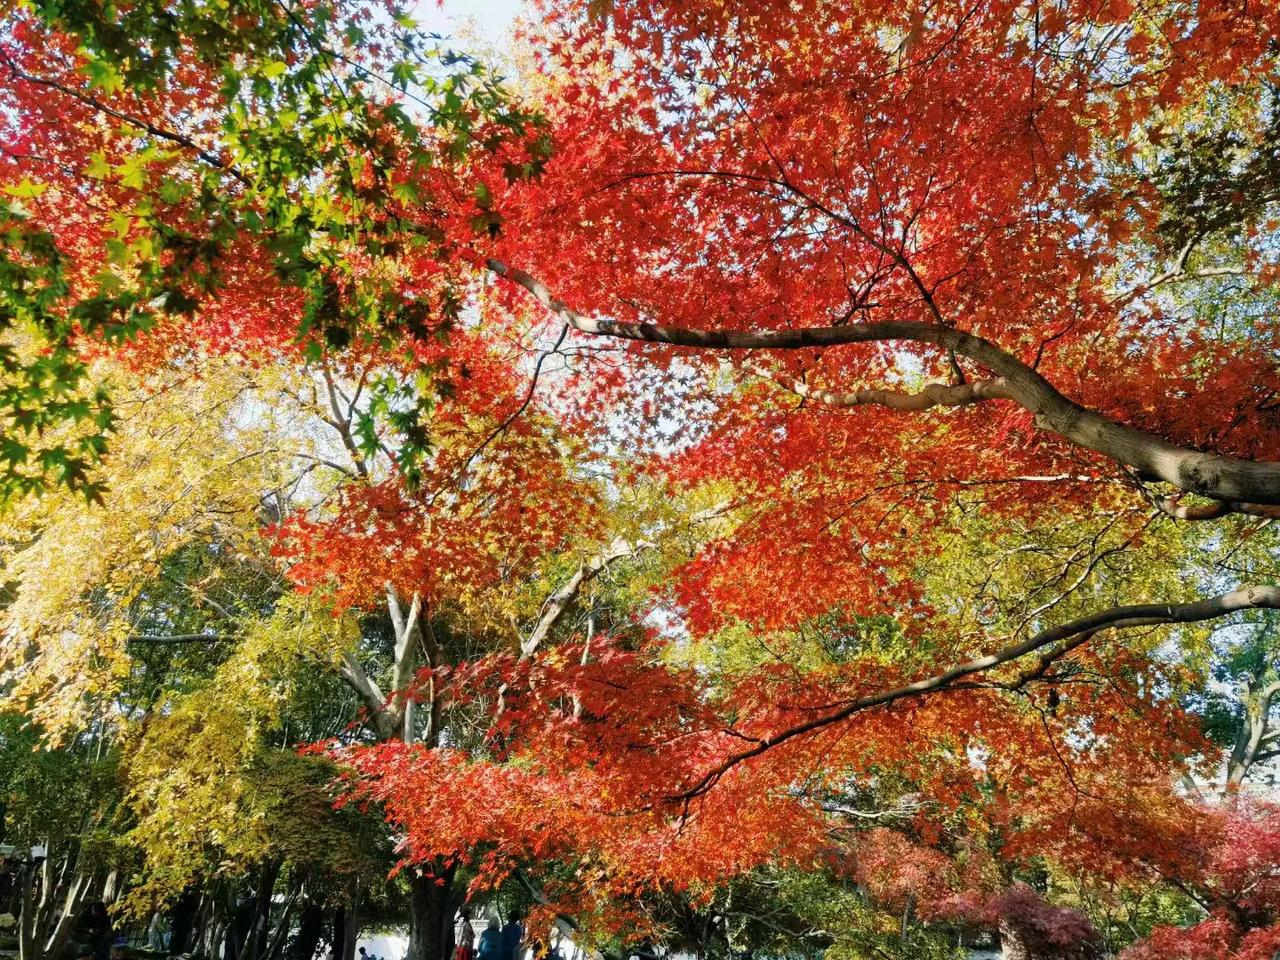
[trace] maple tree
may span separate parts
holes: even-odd
[[[397,8],[355,4],[16,6],[6,9],[0,68],[7,70],[3,298],[7,490],[38,491],[54,479],[108,503],[150,481],[95,466],[119,412],[86,363],[115,356],[142,370],[208,363],[221,354],[263,369],[305,368],[311,422],[331,430],[321,495],[276,498],[267,536],[292,585],[341,619],[384,607],[392,649],[382,678],[349,647],[326,661],[367,708],[369,737],[337,744],[354,798],[375,801],[404,838],[401,850],[436,930],[459,864],[475,871],[474,889],[531,877],[546,918],[569,912],[593,932],[658,931],[654,901],[705,914],[732,885],[767,870],[857,876],[881,909],[998,925],[1025,950],[1087,956],[1102,935],[1087,919],[1016,884],[1033,865],[1130,890],[1167,883],[1210,915],[1191,930],[1160,930],[1134,951],[1271,950],[1276,903],[1239,901],[1254,862],[1222,837],[1243,830],[1265,854],[1271,812],[1241,797],[1248,775],[1273,753],[1274,655],[1266,640],[1280,603],[1272,522],[1280,512],[1275,313],[1278,111],[1275,4],[1010,3],[548,3],[524,40],[534,72],[523,93],[506,91],[480,66],[418,36]],[[192,529],[176,523],[149,566],[112,560],[46,597],[31,586],[85,532],[67,529],[60,492],[22,522],[41,533],[4,561],[29,590],[7,613],[20,696],[43,723],[71,724],[86,692],[126,667],[124,620],[85,630],[104,609],[88,585],[116,590],[115,617]],[[1212,799],[1182,782],[1209,779],[1221,726],[1207,675],[1223,653],[1210,631],[1235,614],[1253,644],[1235,668],[1252,682],[1232,716],[1226,789]],[[278,479],[213,434],[183,457],[222,457],[235,484],[198,482],[179,510],[248,513]],[[629,576],[582,620],[566,616],[612,570]],[[105,638],[107,657],[95,681],[65,673]],[[881,809],[909,809],[894,832],[855,829]],[[104,542],[156,521],[143,500]],[[469,620],[487,643],[452,646],[439,637]],[[167,790],[162,770],[137,767],[143,790]],[[289,653],[288,637],[266,630],[265,657]],[[39,650],[50,623],[65,629],[62,650]],[[298,450],[277,461],[297,485]],[[711,924],[734,943],[731,912]]]
[[[474,446],[495,424],[473,408],[468,421],[445,400],[436,406],[434,468],[447,477],[468,457],[474,469],[465,495],[455,489],[428,515],[426,532],[407,515],[388,541],[368,529],[350,565],[332,566],[325,582],[309,583],[301,564],[293,573],[309,592],[288,593],[271,551],[330,522],[338,540],[363,502],[347,485],[391,469],[395,436],[379,413],[379,453],[362,455],[350,437],[363,400],[357,384],[381,369],[371,364],[345,380],[326,363],[306,375],[267,361],[245,369],[237,359],[205,357],[198,375],[180,367],[143,375],[108,369],[118,419],[110,461],[89,476],[105,483],[100,503],[90,503],[68,488],[17,504],[5,517],[0,542],[9,589],[3,613],[6,698],[54,740],[74,740],[83,727],[105,725],[124,746],[130,822],[125,840],[142,857],[123,907],[141,912],[200,891],[214,904],[245,870],[259,872],[268,892],[279,879],[291,908],[304,881],[317,908],[334,882],[352,911],[356,897],[342,890],[346,877],[358,886],[391,866],[349,850],[350,817],[329,824],[320,814],[331,801],[323,762],[279,753],[282,746],[338,735],[432,742],[440,737],[439,714],[387,703],[384,697],[411,676],[422,645],[430,643],[429,661],[490,645],[524,622],[545,634],[558,618],[531,606],[542,578],[570,577],[561,607],[605,564],[631,554],[615,543],[612,557],[574,579],[560,570],[572,557],[558,557],[544,572],[537,538],[505,542],[498,534],[536,493],[505,482],[522,463],[556,478],[553,439],[531,418],[475,455]],[[367,569],[384,569],[389,557],[443,549],[453,561],[450,575],[416,582],[403,610],[395,582],[373,588],[388,607],[354,613],[352,603],[370,601]],[[423,897],[422,935],[445,936],[454,898],[447,884],[416,878],[408,883],[410,895]],[[211,950],[228,930],[216,906],[203,931]],[[283,942],[275,937],[241,947],[258,957]],[[386,481],[361,487],[379,497]],[[263,526],[307,508],[282,526]]]
[[[487,266],[579,333],[643,342],[629,360],[708,373],[670,401],[715,410],[705,433],[664,467],[678,484],[729,483],[753,504],[730,535],[685,568],[669,594],[694,633],[795,630],[837,608],[894,618],[921,658],[884,675],[882,657],[865,657],[851,669],[772,689],[763,667],[737,682],[709,715],[710,690],[676,702],[668,671],[649,673],[624,656],[609,671],[635,667],[627,691],[653,708],[600,705],[618,769],[578,742],[589,680],[558,676],[548,689],[571,687],[573,710],[540,702],[535,719],[501,712],[494,740],[515,756],[512,811],[474,833],[450,836],[438,806],[419,801],[415,779],[456,780],[458,771],[393,751],[358,757],[376,795],[409,830],[411,855],[472,847],[504,830],[519,858],[547,856],[552,837],[599,835],[592,848],[622,892],[645,876],[676,887],[719,879],[775,856],[774,837],[822,837],[820,816],[779,792],[792,783],[864,775],[901,754],[903,718],[884,708],[945,691],[947,718],[925,743],[1007,723],[1010,704],[963,698],[974,676],[1026,658],[1027,666],[985,684],[1043,696],[1054,711],[1076,671],[1112,677],[1163,669],[1153,650],[1081,650],[1103,631],[1276,605],[1269,586],[1214,600],[1080,609],[1051,596],[1012,628],[1022,642],[965,661],[974,628],[938,614],[956,599],[923,589],[920,567],[937,560],[956,509],[1021,533],[1029,516],[1058,514],[1066,525],[1104,516],[1124,544],[1073,560],[1050,583],[1088,582],[1101,559],[1151,536],[1151,511],[1185,522],[1275,513],[1274,376],[1270,286],[1274,50],[1254,19],[1226,6],[1188,22],[1180,10],[1058,6],[1049,14],[1001,5],[847,10],[551,4],[542,43],[559,150],[542,178],[501,198],[507,218]],[[1015,792],[1044,829],[1023,831],[1024,850],[1077,834],[1085,777],[1034,712],[991,753],[1047,785],[1057,779],[1044,766],[1068,765],[1069,809],[1038,788]],[[1110,756],[1099,776],[1124,794],[1177,768],[1195,739],[1175,732],[1179,705],[1151,692],[1170,682],[1148,674],[1135,701],[1164,714],[1130,723],[1174,735],[1157,773],[1135,757]],[[574,762],[574,749],[591,755],[574,795],[606,797],[605,808],[561,810],[550,795],[530,809],[528,797]],[[1095,809],[1095,857],[1135,830],[1125,817]],[[1101,737],[1121,705],[1098,698],[1073,721]],[[617,796],[630,797],[641,841],[616,828]],[[1239,310],[1213,303],[1213,288],[1227,282],[1241,293]],[[958,626],[969,640],[930,648],[939,631]],[[915,728],[928,724],[928,705],[905,707]],[[637,739],[660,761],[648,770],[634,754]],[[944,420],[919,417],[934,406],[963,408]],[[1235,152],[1230,164],[1207,159],[1225,143]],[[1043,614],[1054,607],[1068,626],[1052,627]],[[466,789],[494,773],[480,765]],[[942,766],[917,746],[916,763]],[[676,757],[656,747],[680,741]]]

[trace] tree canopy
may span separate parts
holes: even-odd
[[[1279,261],[1280,9],[1272,2],[735,3],[544,0],[499,69],[426,33],[395,2],[181,2],[0,4],[0,232],[0,386],[4,693],[51,745],[74,754],[89,731],[118,750],[132,902],[139,911],[251,873],[267,913],[280,869],[326,906],[398,861],[408,878],[414,960],[446,956],[458,898],[517,888],[551,922],[604,949],[646,937],[697,951],[940,957],[975,927],[1034,957],[1270,957],[1280,945],[1279,812],[1262,787],[1280,750],[1276,517],[1280,517]]]

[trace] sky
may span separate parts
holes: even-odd
[[[486,41],[497,44],[502,42],[516,18],[527,11],[526,0],[446,0],[442,5],[433,0],[420,0],[414,14],[424,30],[449,35],[476,33]]]

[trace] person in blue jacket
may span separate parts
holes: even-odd
[[[477,960],[504,960],[504,948],[503,937],[497,917],[490,917],[487,928],[481,933],[476,955]]]
[[[503,948],[504,952],[501,960],[520,960],[525,934],[525,930],[521,922],[521,914],[513,911],[511,918],[502,930]]]

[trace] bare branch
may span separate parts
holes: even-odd
[[[533,901],[540,906],[546,907],[550,905],[550,901],[543,890],[537,885],[522,870],[516,870],[516,876],[525,887]],[[570,916],[560,914],[555,917],[555,926],[561,935],[576,941],[581,938],[581,929],[577,922]],[[594,947],[584,945],[580,947],[588,960],[606,960],[606,955]]]
[[[339,402],[338,389],[327,362],[323,362],[320,367],[327,392],[327,396],[332,417],[321,417],[337,431],[358,475],[366,481],[369,477],[369,468],[364,455],[354,437],[352,431],[353,405],[344,412]]]
[[[638,555],[643,550],[655,546],[650,541],[630,543],[619,538],[611,545],[610,549],[581,564],[569,578],[549,596],[544,604],[540,618],[528,637],[521,644],[520,661],[526,660],[534,655],[554,627],[576,600],[584,586],[593,580],[612,564],[620,560]]]
[[[190,150],[203,162],[209,166],[225,172],[243,184],[250,182],[248,177],[211,150],[203,147],[190,137],[179,132],[160,127],[148,120],[128,115],[111,107],[92,96],[72,88],[56,80],[27,73],[8,57],[0,56],[0,62],[4,63],[12,77],[57,91],[97,111],[143,132]]]
[[[1186,264],[1194,244],[1199,237],[1192,238],[1183,249],[1172,267],[1149,280],[1138,284],[1131,289],[1114,298],[1112,302],[1121,306],[1127,305],[1144,296],[1152,290],[1169,283],[1184,280],[1207,279],[1222,277],[1237,277],[1247,275],[1247,270],[1241,266],[1229,266],[1207,267],[1190,271],[1186,269]]]

